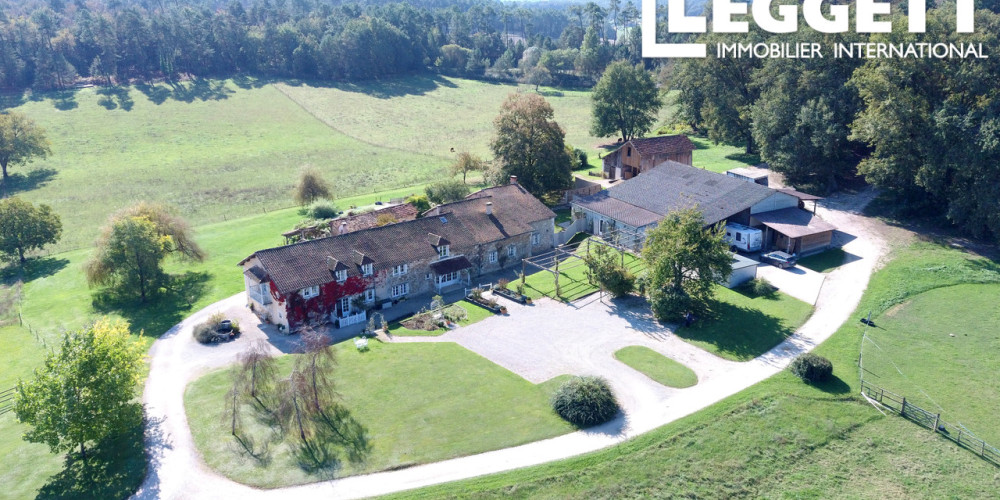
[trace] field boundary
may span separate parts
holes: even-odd
[[[908,401],[905,396],[901,396],[864,380],[861,380],[861,393],[869,400],[891,411],[956,443],[961,447],[971,451],[996,466],[1000,466],[1000,451],[985,441],[976,437],[964,426],[952,424],[941,420],[941,414],[928,411]]]

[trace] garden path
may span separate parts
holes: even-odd
[[[183,395],[187,383],[206,371],[233,362],[242,344],[256,338],[269,337],[283,353],[289,351],[288,339],[249,326],[237,342],[214,347],[200,346],[191,339],[191,327],[221,309],[238,313],[245,298],[240,294],[205,309],[166,332],[151,348],[151,368],[144,395],[149,422],[147,434],[148,476],[134,498],[241,498],[356,498],[378,495],[540,464],[608,447],[688,415],[740,391],[784,369],[794,357],[815,347],[834,333],[856,307],[871,274],[886,250],[880,225],[858,214],[872,196],[870,190],[854,195],[839,195],[826,200],[818,211],[822,217],[840,228],[839,238],[852,260],[828,274],[812,316],[792,337],[756,359],[743,363],[710,360],[710,356],[682,343],[665,330],[645,331],[646,320],[639,317],[628,323],[629,309],[618,310],[590,296],[569,307],[539,300],[535,307],[513,310],[511,317],[491,318],[443,338],[428,341],[457,341],[534,381],[547,378],[562,368],[572,373],[590,373],[608,376],[623,402],[626,414],[604,425],[520,446],[398,470],[271,490],[257,490],[231,481],[208,469],[197,454],[184,412]],[[691,367],[700,377],[699,385],[683,390],[666,389],[609,357],[622,341],[649,346]],[[573,320],[572,331],[548,318],[559,308],[587,321]],[[506,349],[498,344],[508,335],[531,348]],[[547,328],[516,326],[531,314]],[[543,339],[547,333],[562,341],[549,347]],[[560,367],[545,367],[549,360],[558,360]],[[529,349],[536,349],[538,356],[528,357]]]

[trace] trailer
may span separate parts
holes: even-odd
[[[747,252],[755,252],[761,250],[763,238],[763,232],[759,229],[752,228],[741,224],[731,222],[727,222],[725,226],[725,234],[724,239],[730,246],[730,250],[741,250]]]

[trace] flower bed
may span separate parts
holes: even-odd
[[[478,289],[473,289],[471,293],[466,298],[468,301],[478,305],[497,314],[502,314],[506,309],[499,305],[496,300],[484,298],[482,295],[482,290]]]
[[[510,300],[517,302],[521,304],[526,304],[531,300],[526,296],[504,288],[500,288],[498,287],[493,290],[493,294],[499,295]]]

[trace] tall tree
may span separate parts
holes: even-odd
[[[624,61],[617,61],[608,66],[592,93],[593,110],[592,135],[604,137],[619,133],[624,140],[631,140],[648,132],[657,119],[658,113],[663,104],[661,97],[651,74],[640,65],[633,66]]]
[[[193,240],[186,222],[170,213],[165,207],[144,203],[114,214],[98,239],[96,253],[86,266],[87,281],[92,286],[104,286],[121,296],[138,295],[143,303],[162,286],[166,284],[168,276],[162,269],[162,261],[170,254],[176,255],[185,260],[203,260],[205,254]]]
[[[97,321],[91,327],[64,334],[59,351],[50,353],[41,369],[36,370],[32,379],[20,381],[16,388],[14,411],[18,420],[31,426],[24,436],[27,441],[46,444],[54,454],[79,448],[82,458],[86,458],[87,448],[107,437],[122,433],[141,421],[141,407],[134,401],[135,391],[141,376],[143,351],[139,345],[131,340],[128,322],[120,320],[113,321],[106,318]]]
[[[702,213],[696,209],[686,209],[669,214],[653,229],[648,232],[642,256],[649,270],[649,295],[654,314],[660,321],[673,321],[686,311],[705,310],[713,294],[713,285],[729,278],[732,267],[732,255],[728,250],[728,244],[723,240],[724,227],[721,223],[706,229]]]
[[[45,158],[51,153],[50,144],[46,138],[44,129],[36,125],[34,121],[28,118],[24,114],[14,111],[2,111],[0,115],[0,168],[3,184],[5,191],[8,181],[8,167],[26,164],[36,158]]]
[[[495,134],[490,146],[504,178],[515,175],[524,187],[537,196],[555,190],[566,189],[572,181],[571,159],[565,150],[564,131],[553,119],[553,110],[543,97],[536,94],[510,94],[503,104],[499,115],[494,121]]]
[[[316,169],[308,166],[301,171],[298,183],[295,188],[293,195],[294,201],[300,205],[304,206],[321,199],[330,199],[332,195],[329,185],[322,177],[321,173]]]
[[[26,261],[25,253],[40,249],[46,245],[56,243],[61,235],[62,225],[59,218],[48,205],[43,204],[36,207],[30,203],[17,197],[0,200],[0,254],[5,254],[17,258],[22,266]]]
[[[852,77],[851,84],[857,87],[864,105],[851,127],[852,137],[870,146],[873,152],[859,164],[858,170],[869,182],[886,190],[903,212],[940,215],[972,235],[1000,239],[1000,211],[997,204],[1000,194],[1000,94],[995,77],[1000,73],[1000,60],[992,56],[1000,47],[1000,15],[984,10],[977,11],[975,34],[954,34],[955,14],[950,8],[928,10],[926,34],[942,42],[981,44],[989,59],[934,58],[869,59]],[[906,44],[920,41],[925,35],[898,31],[893,33],[873,35],[871,42]]]
[[[463,183],[466,183],[468,172],[474,172],[483,171],[485,164],[480,156],[464,151],[459,153],[455,161],[450,167],[450,172],[454,175],[461,174]]]

